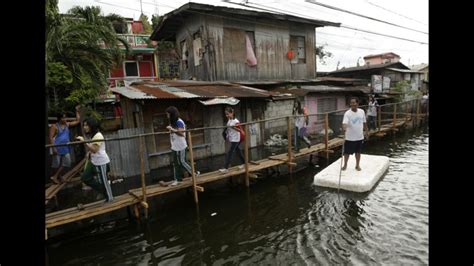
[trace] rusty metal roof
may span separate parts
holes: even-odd
[[[299,88],[280,88],[273,90],[273,92],[277,92],[282,94],[286,93],[290,93],[296,96],[304,96],[310,93],[314,92],[318,93],[337,92],[355,92],[370,93],[370,87],[364,86],[355,86],[341,87],[335,86],[319,85],[316,85],[312,86],[302,86]]]
[[[288,21],[311,25],[315,27],[319,27],[330,26],[339,27],[340,23],[333,22],[314,19],[311,19],[285,14],[255,11],[251,7],[246,9],[242,8],[234,8],[223,6],[216,6],[190,2],[164,15],[150,37],[151,40],[161,41],[166,40],[175,40],[177,30],[184,26],[183,21],[193,15],[200,15],[217,17],[221,17],[227,19],[243,19],[251,21],[259,20],[264,18],[276,21]]]
[[[229,97],[242,98],[268,98],[272,96],[268,91],[226,82],[208,82],[196,81],[177,80],[173,81],[162,81],[158,82],[152,81],[144,81],[131,83],[129,86],[115,88],[111,89],[113,92],[118,93],[130,99],[180,99],[203,98]]]
[[[338,81],[345,82],[362,81],[366,81],[363,79],[348,78],[338,77],[318,77],[319,80],[324,81]]]
[[[329,75],[346,72],[357,71],[362,71],[372,69],[377,69],[393,67],[395,66],[401,69],[410,69],[402,63],[400,62],[394,62],[392,63],[378,64],[370,65],[366,65],[357,67],[353,67],[345,68],[330,72]]]

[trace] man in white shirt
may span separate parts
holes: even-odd
[[[345,112],[343,119],[342,127],[345,134],[344,151],[344,165],[341,170],[346,170],[349,157],[349,155],[355,153],[356,161],[356,170],[361,171],[360,164],[359,166],[360,160],[362,147],[364,136],[368,139],[368,131],[365,113],[363,109],[358,108],[359,102],[357,98],[351,98],[350,105],[352,108]]]

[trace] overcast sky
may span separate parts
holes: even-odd
[[[428,45],[390,38],[339,27],[323,27],[316,30],[316,39],[317,45],[326,45],[326,50],[334,55],[326,61],[325,65],[318,61],[317,71],[334,71],[339,63],[339,68],[356,66],[358,60],[363,66],[363,56],[387,52],[393,52],[401,56],[401,62],[408,66],[415,64],[428,63]],[[413,31],[389,25],[310,3],[300,0],[248,0],[248,5],[260,8],[271,9],[277,12],[340,23],[345,26],[395,36],[420,42],[428,43],[428,35],[423,33]],[[428,33],[428,0],[316,0],[317,2],[337,7],[346,10],[423,32]],[[140,15],[140,0],[59,0],[59,6],[60,12],[64,13],[74,6],[86,6],[91,5],[100,6],[105,14],[114,13],[127,17],[138,19]],[[190,1],[182,0],[168,1],[158,0],[142,0],[143,13],[150,18],[154,14],[163,15]],[[236,8],[245,8],[240,6],[223,2],[219,0],[196,0],[191,2],[225,6]],[[241,3],[244,1],[234,0],[229,0],[236,3]]]

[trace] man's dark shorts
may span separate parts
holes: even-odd
[[[362,148],[363,144],[363,140],[355,141],[350,141],[346,140],[344,144],[344,154],[348,154],[361,153]]]

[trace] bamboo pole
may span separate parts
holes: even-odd
[[[140,168],[141,176],[142,194],[143,202],[144,202],[143,206],[148,206],[147,202],[146,187],[145,179],[144,166],[144,141],[143,137],[140,137],[139,142],[140,140],[140,146],[139,150],[140,154]],[[148,209],[149,208],[145,207],[145,217],[148,218]]]
[[[288,116],[287,119],[287,126],[288,144],[288,163],[290,174],[292,170],[292,163],[291,165],[292,157],[292,153],[291,148],[292,150],[291,141],[291,116]]]
[[[378,120],[377,118],[378,122],[377,120],[378,124],[378,131],[382,130],[381,129],[381,106],[378,106],[378,114],[377,112],[378,116]]]
[[[420,101],[419,99],[415,100],[417,101],[416,118],[416,125],[417,127],[419,122],[420,106]]]
[[[330,158],[329,157],[328,148],[328,113],[326,113],[325,116],[325,120],[324,124],[325,130],[325,145],[326,155],[326,159]]]
[[[245,183],[246,187],[249,187],[249,133],[248,126],[246,126],[245,129],[245,139],[244,143],[245,147],[244,146],[245,164]]]
[[[394,105],[393,116],[392,128],[396,128],[396,124],[397,110],[397,105]]]
[[[409,106],[405,101],[405,125],[407,125],[408,121],[408,106]]]
[[[190,156],[191,164],[192,174],[193,190],[195,203],[198,204],[198,198],[196,184],[195,168],[194,163],[193,149],[192,138],[192,133],[190,132],[188,132],[188,140]]]

